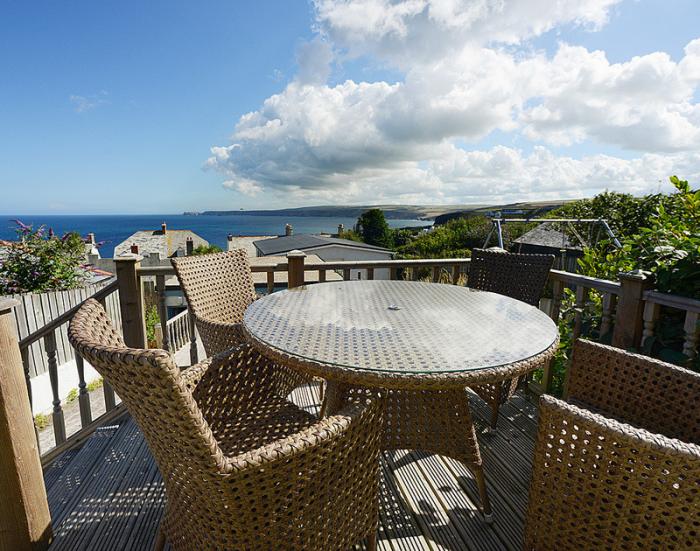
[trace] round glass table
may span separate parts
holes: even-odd
[[[315,284],[271,294],[251,304],[244,314],[243,329],[251,342],[264,356],[307,374],[324,378],[328,383],[323,409],[327,414],[336,411],[351,394],[366,389],[382,389],[386,403],[384,449],[418,449],[449,456],[464,462],[474,474],[480,490],[484,513],[490,517],[480,454],[465,387],[511,379],[544,366],[558,346],[558,331],[553,321],[537,308],[505,296],[452,285],[402,281],[346,281]]]

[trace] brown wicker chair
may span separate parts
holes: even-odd
[[[538,306],[555,257],[551,255],[508,253],[502,249],[473,249],[470,264],[467,284],[470,288],[497,293],[525,302],[534,306]],[[490,427],[495,431],[497,427],[499,409],[502,404],[509,400],[517,388],[520,379],[516,378],[497,383],[480,385],[472,387],[475,393],[491,406],[492,412]]]
[[[256,298],[254,285],[246,251],[241,248],[229,252],[173,258],[171,262],[186,298],[190,312],[194,316],[197,329],[203,343],[207,356],[214,356],[246,341],[241,328],[241,323],[246,309]],[[296,386],[311,382],[311,378],[289,370],[288,377],[290,381],[297,378],[290,391]]]
[[[382,407],[377,399],[355,400],[337,414],[320,421],[285,399],[288,382],[276,366],[244,344],[180,372],[171,355],[162,350],[127,349],[100,304],[89,299],[70,323],[69,339],[80,355],[92,364],[115,389],[142,430],[164,480],[168,499],[157,547],[162,549],[166,538],[175,550],[209,549],[345,549],[367,536],[371,547],[375,545],[378,520],[378,478]]]
[[[568,403],[546,395],[540,400],[539,425],[525,530],[525,550],[621,549],[700,549],[700,380],[700,374],[652,359],[580,339],[576,344],[568,379]]]

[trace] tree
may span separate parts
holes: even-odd
[[[17,227],[16,231],[18,239],[6,248],[5,255],[0,261],[0,294],[8,294],[30,292],[41,292],[70,289],[82,286],[87,278],[87,272],[81,267],[85,261],[85,243],[79,234],[70,231],[59,238],[43,225],[36,229],[31,225],[27,225],[16,219]]]
[[[222,248],[216,245],[211,244],[209,245],[200,245],[193,249],[192,255],[202,255],[214,253],[223,252]]]
[[[355,231],[361,235],[364,242],[368,244],[373,245],[390,248],[392,246],[391,231],[385,218],[383,211],[375,208],[365,212],[358,218]]]

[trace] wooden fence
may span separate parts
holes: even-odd
[[[14,309],[14,318],[18,336],[23,339],[39,330],[114,281],[114,278],[99,283],[65,291],[38,293],[28,293],[5,296],[0,298],[16,299],[20,305]],[[41,342],[35,341],[26,348],[26,363],[25,368],[31,378],[49,371],[48,360],[43,350]],[[68,341],[66,323],[56,331],[56,359],[59,366],[75,358],[74,350]],[[119,297],[116,292],[106,297],[105,306],[112,320],[121,328],[121,317],[119,305]]]

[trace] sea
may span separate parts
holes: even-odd
[[[138,230],[158,230],[164,221],[169,229],[185,229],[192,230],[211,244],[217,245],[225,250],[228,234],[247,236],[264,235],[284,235],[286,223],[292,224],[295,234],[306,233],[336,233],[340,223],[348,230],[354,226],[356,218],[328,217],[231,214],[231,215],[155,215],[0,215],[0,240],[12,240],[16,238],[14,218],[37,227],[43,225],[51,229],[58,235],[73,231],[85,236],[89,233],[94,233],[97,241],[103,243],[100,248],[102,257],[112,257],[116,246]],[[389,226],[393,228],[431,226],[432,222],[423,220],[387,219]]]

